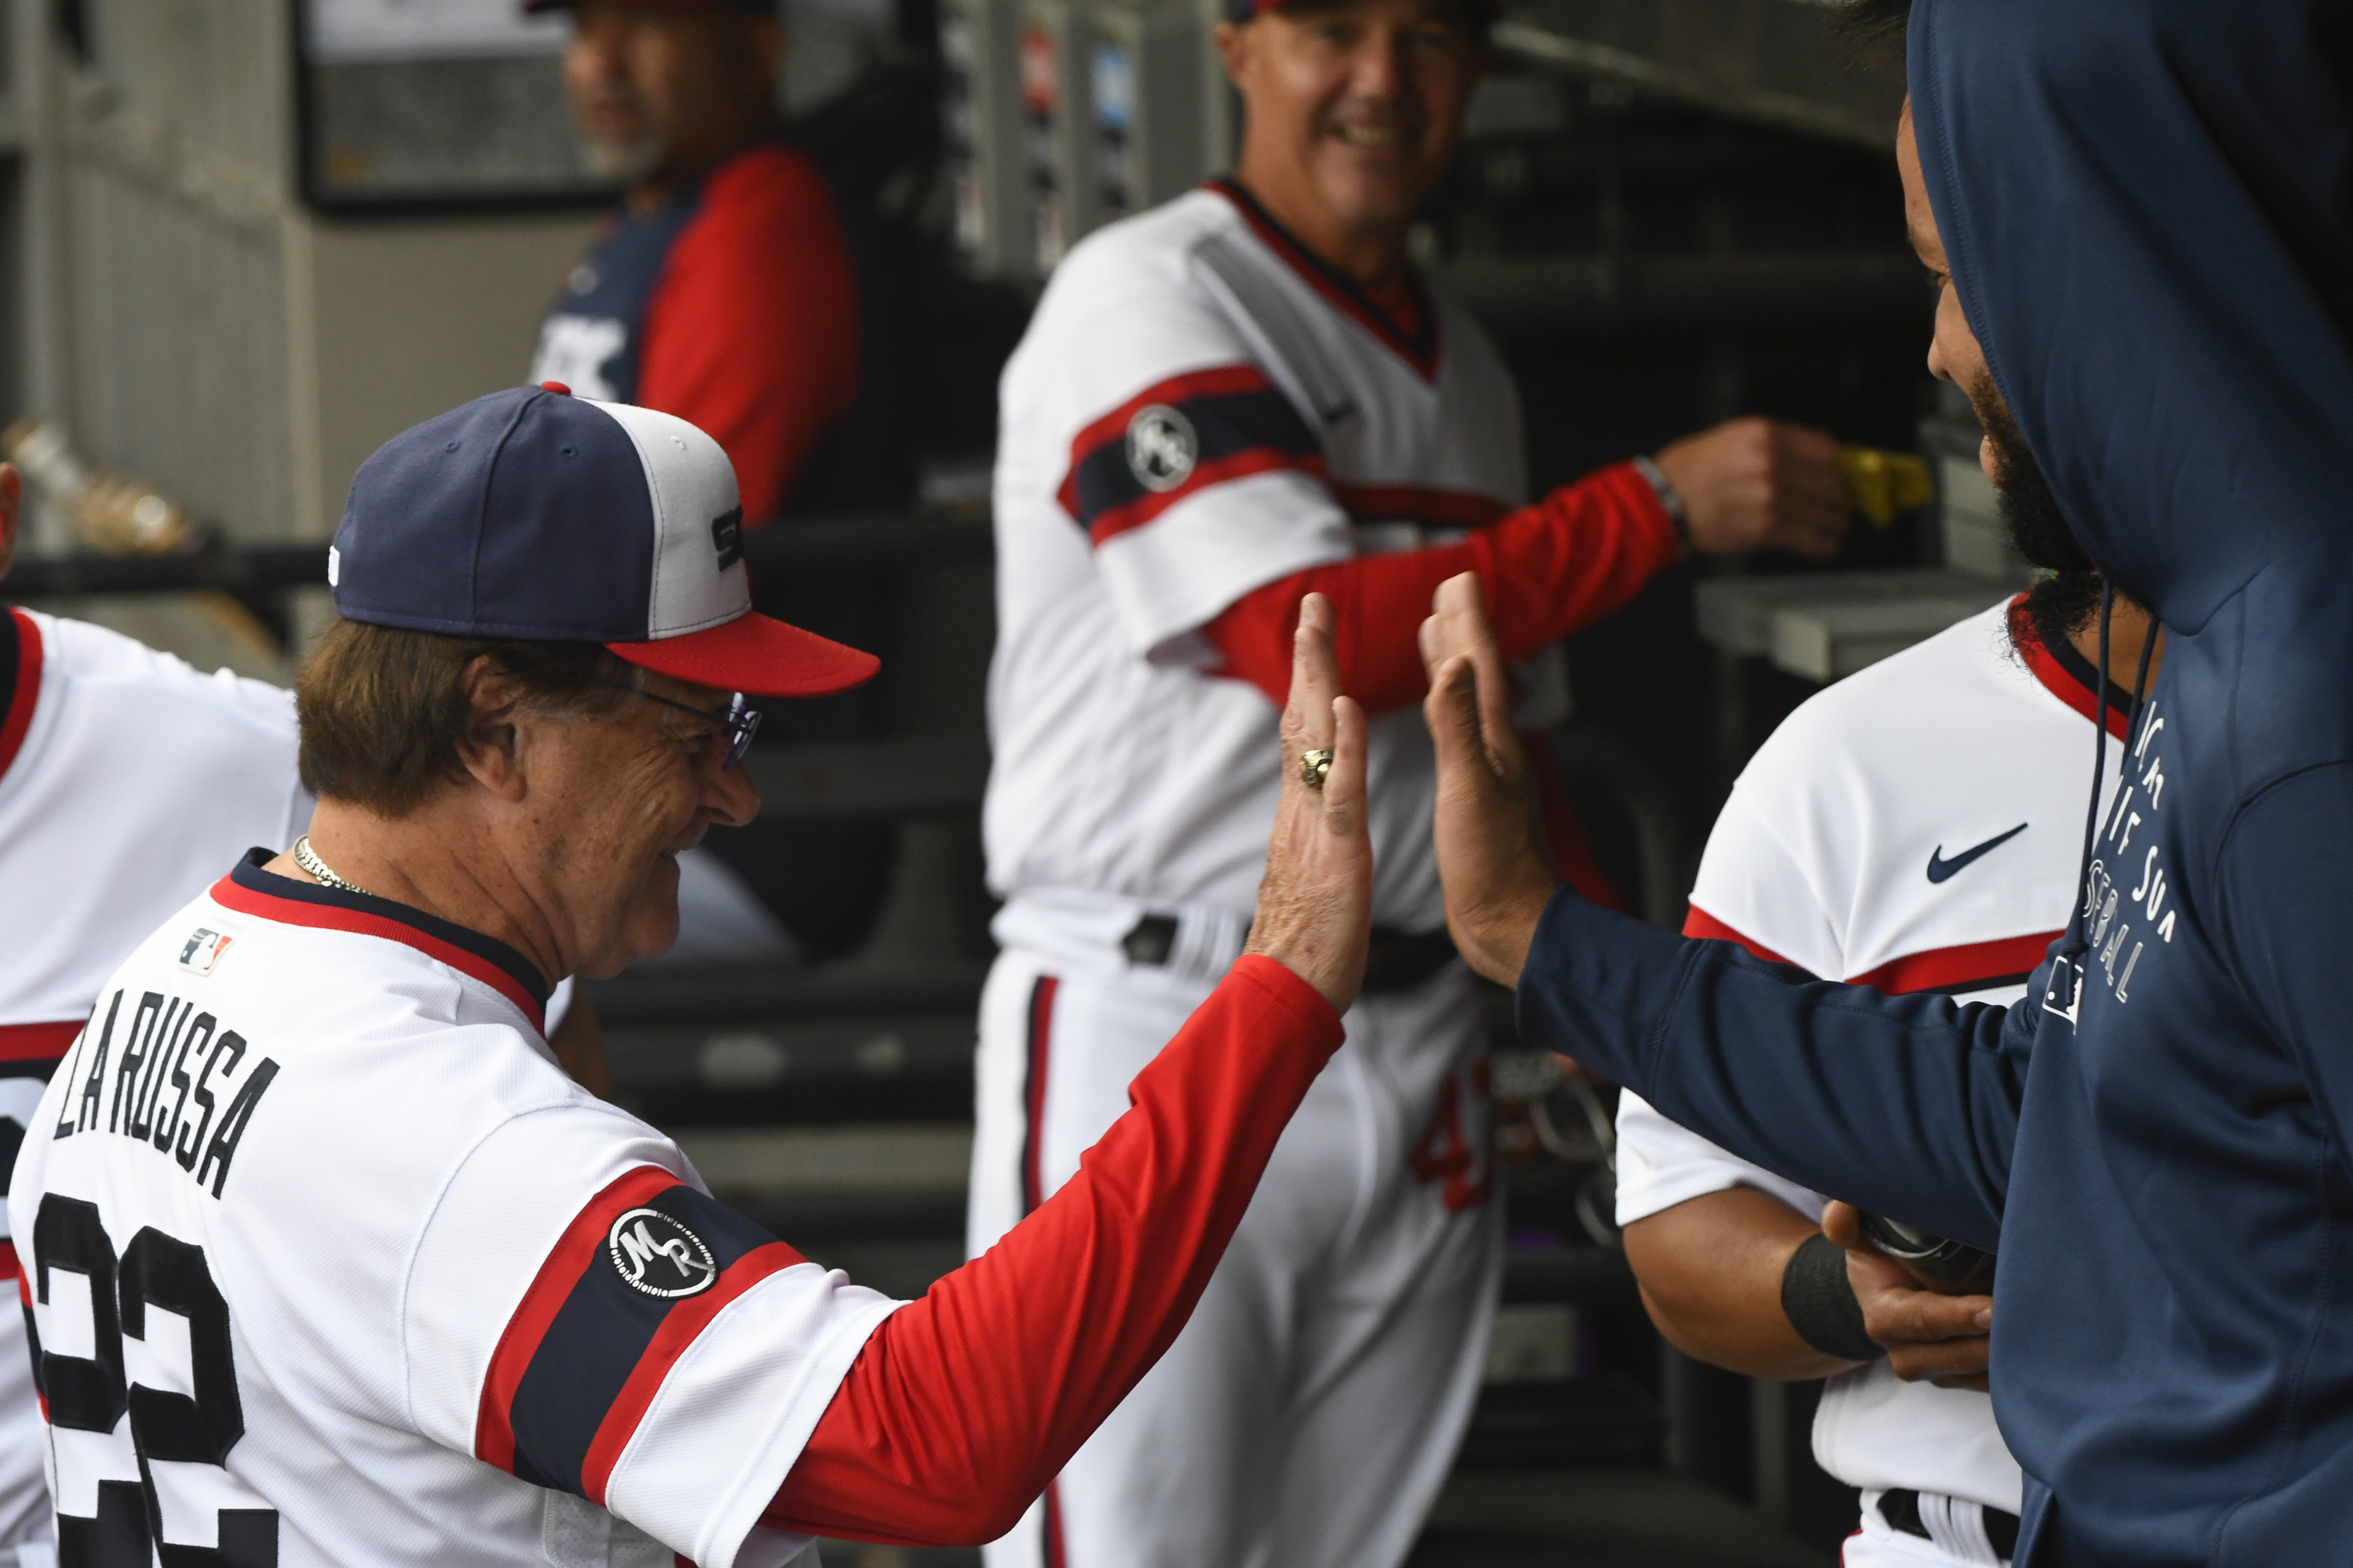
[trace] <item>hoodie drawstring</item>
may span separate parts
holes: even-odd
[[[2094,736],[2094,766],[2079,868],[2077,905],[2067,937],[2059,950],[2062,956],[2073,958],[2089,948],[2086,904],[2090,896],[2089,876],[2096,838],[2105,775],[2109,648],[2114,597],[2113,584],[2103,577],[2099,611],[2093,722]]]
[[[2088,949],[2090,873],[2095,846],[2105,777],[2105,759],[2108,738],[2105,721],[2114,594],[2113,584],[2103,578],[2100,605],[2094,714],[2095,761],[2079,871],[2077,909],[2066,938],[2059,951],[2062,956],[2073,958]],[[2127,707],[2134,721],[2127,724],[2126,744],[2141,713],[2158,628],[2153,622],[2146,630]],[[2120,777],[2128,765],[2120,757]]]

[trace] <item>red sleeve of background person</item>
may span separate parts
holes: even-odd
[[[969,1544],[1006,1532],[1166,1348],[1198,1300],[1291,1114],[1343,1037],[1338,1016],[1314,990],[1273,960],[1246,956],[1130,1087],[1132,1108],[1082,1158],[1078,1173],[992,1248],[887,1319],[868,1342],[761,1522],[778,1529],[903,1545]]]
[[[1438,584],[1467,570],[1479,572],[1487,610],[1506,661],[1516,662],[1627,603],[1651,575],[1678,558],[1681,539],[1651,485],[1629,463],[1598,471],[1454,542],[1406,552],[1361,555],[1293,574],[1245,595],[1203,629],[1225,660],[1221,673],[1255,684],[1279,708],[1286,699],[1292,668],[1292,640],[1301,597],[1310,590],[1326,595],[1335,610],[1335,641],[1343,688],[1376,715],[1419,703],[1428,688],[1417,638]]]
[[[645,315],[638,397],[641,405],[685,418],[716,438],[734,466],[747,524],[775,518],[805,459],[822,433],[848,409],[859,387],[857,287],[830,195],[810,160],[791,149],[769,147],[741,155],[706,179],[701,209],[672,246]]]

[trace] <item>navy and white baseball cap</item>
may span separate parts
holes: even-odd
[[[733,468],[715,440],[688,421],[642,407],[575,397],[558,384],[494,393],[404,432],[375,452],[357,471],[328,562],[336,612],[357,622],[460,637],[598,643],[639,667],[701,685],[765,696],[817,697],[871,679],[880,664],[872,656],[754,612],[742,550],[743,518]]]

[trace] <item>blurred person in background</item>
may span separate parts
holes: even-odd
[[[1439,581],[1483,562],[1522,675],[1522,727],[1544,732],[1567,715],[1563,637],[1620,605],[1689,550],[1835,552],[1848,511],[1831,437],[1761,419],[1738,420],[1595,473],[1529,506],[1517,391],[1484,331],[1408,264],[1406,238],[1419,203],[1452,160],[1493,16],[1478,0],[1234,0],[1217,41],[1248,113],[1237,174],[1086,238],[1061,262],[1002,382],[995,493],[1000,637],[989,688],[994,763],[984,822],[1002,950],[983,999],[968,1248],[976,1257],[1063,1184],[1125,1106],[1126,1089],[1240,952],[1281,782],[1270,760],[1301,595],[1314,590],[1335,604],[1343,682],[1373,715],[1374,958],[1342,1052],[1309,1094],[1192,1325],[989,1560],[995,1568],[1242,1563],[1381,1568],[1403,1560],[1448,1468],[1482,1373],[1503,1240],[1489,1165],[1485,1025],[1475,984],[1448,943],[1429,833],[1432,777],[1415,632]],[[1553,816],[1569,874],[1603,893],[1564,808]]]
[[[907,499],[910,471],[891,408],[895,364],[888,276],[870,225],[792,138],[778,106],[777,82],[787,43],[776,0],[524,0],[526,12],[569,11],[574,25],[562,68],[577,132],[593,167],[623,187],[622,201],[563,282],[543,324],[530,380],[683,416],[718,439],[740,475],[744,527],[755,530],[786,512],[891,506]],[[670,960],[688,963],[830,956],[853,947],[871,925],[891,873],[892,827],[860,824],[728,836],[686,863],[685,931]],[[764,611],[864,647],[882,641],[877,585],[845,573],[804,571],[755,589]],[[875,693],[863,691],[767,710],[765,739],[840,741],[871,735],[880,716]]]

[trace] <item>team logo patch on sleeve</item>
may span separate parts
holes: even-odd
[[[1193,472],[1198,458],[1198,437],[1191,422],[1180,411],[1163,404],[1153,404],[1138,410],[1129,421],[1124,437],[1128,465],[1137,482],[1156,494],[1178,488]]]
[[[476,1456],[529,1482],[603,1503],[609,1475],[673,1366],[725,1309],[765,1279],[804,1261],[795,1250],[659,1167],[640,1167],[619,1177],[587,1203],[560,1238],[501,1337],[482,1392],[476,1435]]]
[[[615,1221],[607,1237],[607,1256],[625,1284],[642,1294],[660,1300],[677,1300],[700,1294],[717,1282],[719,1268],[710,1247],[685,1224],[657,1208],[640,1207],[627,1211]]]
[[[1097,544],[1148,522],[1170,507],[1213,486],[1282,469],[1324,479],[1326,466],[1319,436],[1256,365],[1242,363],[1191,372],[1155,384],[1087,425],[1073,437],[1070,467],[1056,493],[1058,500]]]

